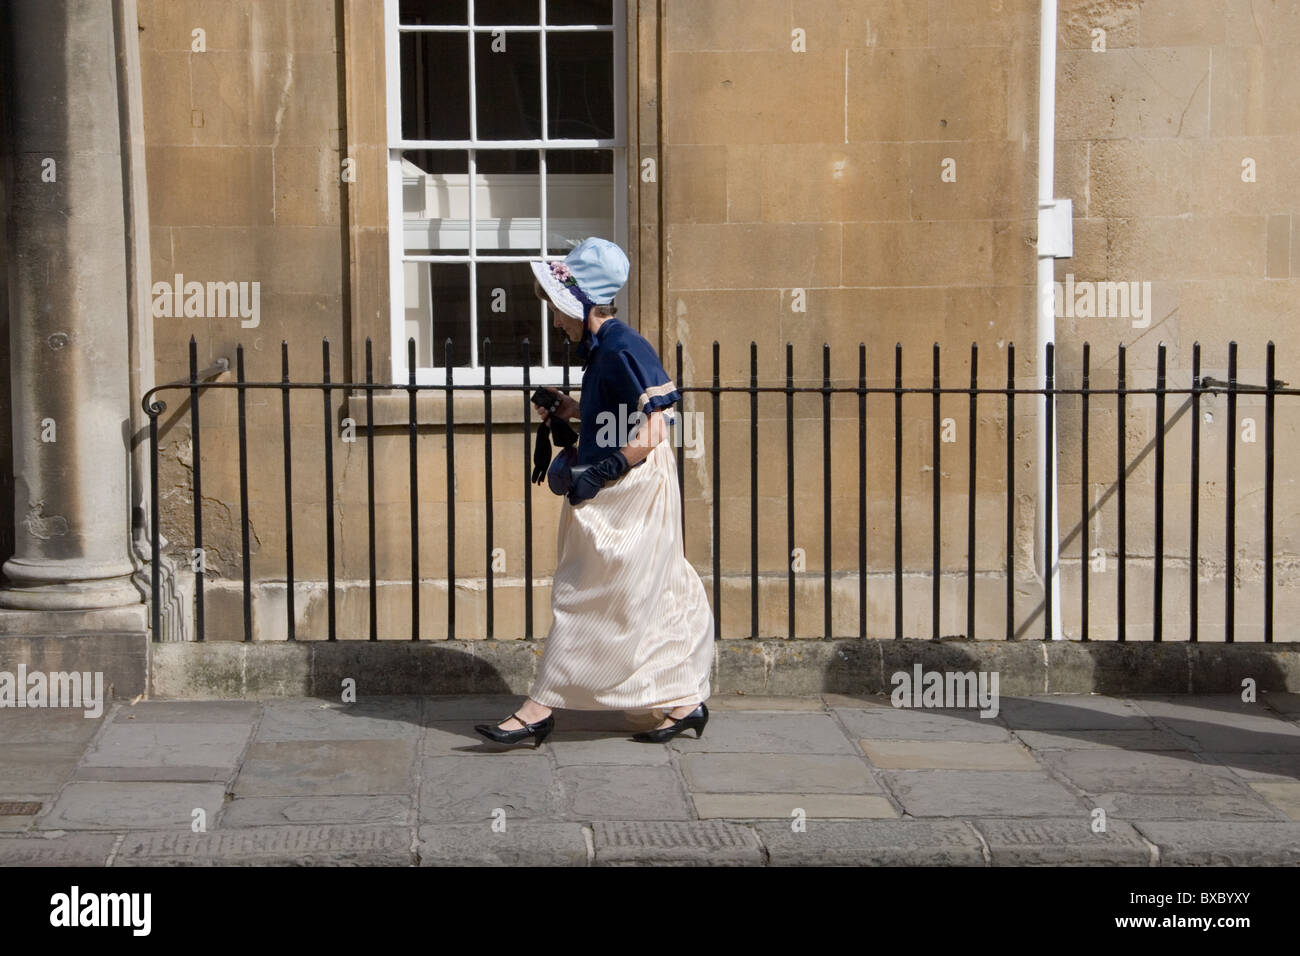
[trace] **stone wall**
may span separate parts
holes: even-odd
[[[722,386],[749,384],[749,342],[758,342],[760,384],[784,385],[786,343],[792,343],[794,384],[820,386],[827,343],[834,385],[856,385],[859,342],[866,345],[868,385],[893,385],[895,344],[902,343],[905,384],[928,387],[936,342],[945,386],[966,387],[975,342],[982,387],[1003,387],[1012,342],[1017,384],[1033,387],[1038,4],[1032,0],[632,0],[628,19],[633,323],[658,347],[671,376],[680,341],[688,385],[709,384],[716,338]],[[1262,383],[1265,341],[1277,342],[1279,378],[1293,378],[1295,336],[1288,324],[1300,255],[1292,241],[1300,102],[1291,49],[1300,37],[1300,8],[1245,0],[1063,1],[1060,9],[1056,196],[1073,199],[1075,257],[1056,263],[1059,282],[1150,282],[1149,316],[1058,319],[1059,384],[1078,387],[1082,342],[1092,342],[1092,386],[1114,387],[1117,345],[1126,344],[1130,388],[1154,385],[1157,342],[1166,343],[1170,386],[1189,385],[1192,341],[1202,343],[1202,373],[1226,379],[1227,341],[1240,343],[1240,381]],[[157,380],[182,378],[194,334],[201,368],[243,343],[249,380],[279,381],[282,338],[296,379],[320,381],[322,338],[328,336],[332,379],[362,378],[365,337],[374,338],[377,380],[387,380],[389,353],[381,3],[358,0],[139,0],[155,278],[261,280],[261,326],[242,330],[237,319],[157,319]],[[1091,574],[1090,637],[1114,637],[1117,428],[1113,397],[1090,403],[1089,515],[1081,516],[1079,399],[1065,396],[1059,410],[1064,628],[1077,637],[1079,551],[1101,549],[1108,563]],[[212,637],[242,637],[235,394],[213,389],[202,400],[202,474]],[[250,497],[258,636],[283,638],[285,516],[279,392],[249,394]],[[410,525],[405,396],[399,394],[376,411],[376,534],[382,637],[409,638]],[[347,590],[339,637],[365,637],[368,573],[365,408],[352,397],[333,396],[336,574]],[[319,636],[325,552],[321,394],[300,391],[292,398],[295,577],[302,584],[302,636]],[[458,638],[482,635],[485,548],[482,398],[456,402],[454,483]],[[522,636],[524,441],[520,396],[493,401],[493,530],[507,569],[497,577],[496,637]],[[1006,403],[992,395],[979,399],[977,491],[978,638],[1004,636]],[[725,393],[721,405],[723,636],[749,635],[749,398]],[[918,394],[905,399],[902,478],[906,633],[930,635],[931,399]],[[447,486],[444,401],[432,393],[419,403],[421,635],[445,634]],[[806,556],[797,591],[798,636],[822,637],[822,396],[808,393],[795,397],[796,545]],[[1154,401],[1132,395],[1126,404],[1129,638],[1149,636],[1154,495]],[[785,395],[760,397],[760,568],[765,574],[759,633],[783,637],[786,568]],[[870,636],[893,636],[893,398],[869,398],[867,501]],[[857,397],[832,401],[832,557],[837,637],[857,634]],[[939,415],[954,420],[953,443],[941,445],[943,634],[965,633],[967,397],[944,395]],[[1201,399],[1201,638],[1222,638],[1225,399]],[[1259,639],[1264,429],[1262,398],[1241,396],[1238,416],[1255,420],[1257,442],[1238,434],[1238,640]],[[1187,622],[1188,420],[1182,396],[1168,399],[1165,547],[1177,566],[1166,573],[1166,638],[1184,640]],[[1042,634],[1041,599],[1032,557],[1034,402],[1017,404],[1015,530],[1017,633]],[[186,394],[172,391],[163,420],[163,531],[178,554],[190,543],[192,458]],[[1299,399],[1278,399],[1278,620],[1295,600],[1296,521],[1290,465]],[[685,462],[687,553],[712,590],[712,450]],[[533,493],[535,635],[545,635],[559,502],[541,488]],[[711,437],[710,396],[693,392],[684,404]],[[339,440],[340,421],[358,421],[358,442]],[[340,162],[356,159],[357,182],[340,183]],[[637,175],[642,157],[658,161],[654,182]],[[196,27],[206,30],[206,53],[191,50]]]

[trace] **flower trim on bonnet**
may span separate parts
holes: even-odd
[[[577,280],[573,276],[569,268],[561,261],[555,261],[549,264],[553,276],[565,286],[572,287],[577,285]]]

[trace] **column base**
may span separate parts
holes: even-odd
[[[133,567],[129,564],[98,565],[80,561],[52,562],[31,562],[18,558],[12,558],[3,565],[3,572],[10,583],[0,594],[0,608],[41,611],[75,611],[143,605],[145,598],[132,582]]]

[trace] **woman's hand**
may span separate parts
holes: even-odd
[[[554,413],[557,417],[564,420],[580,417],[580,404],[570,396],[565,395],[555,388],[550,386],[541,386],[547,391],[559,396],[560,401]],[[538,410],[539,416],[542,421],[548,421],[551,414],[539,406],[535,406]]]

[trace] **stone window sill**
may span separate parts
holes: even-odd
[[[408,427],[410,419],[409,394],[404,391],[375,391],[373,399],[375,428]],[[493,428],[519,426],[523,424],[524,396],[521,389],[492,393],[491,412]],[[454,425],[484,425],[486,416],[486,401],[482,391],[456,390],[453,400]],[[446,426],[446,397],[444,391],[425,388],[418,391],[416,399],[416,426]],[[356,421],[358,429],[368,425],[366,397],[364,391],[353,391],[348,396],[345,414]],[[529,425],[534,428],[540,421],[534,409],[529,407]],[[576,400],[581,389],[574,387],[569,392]]]

